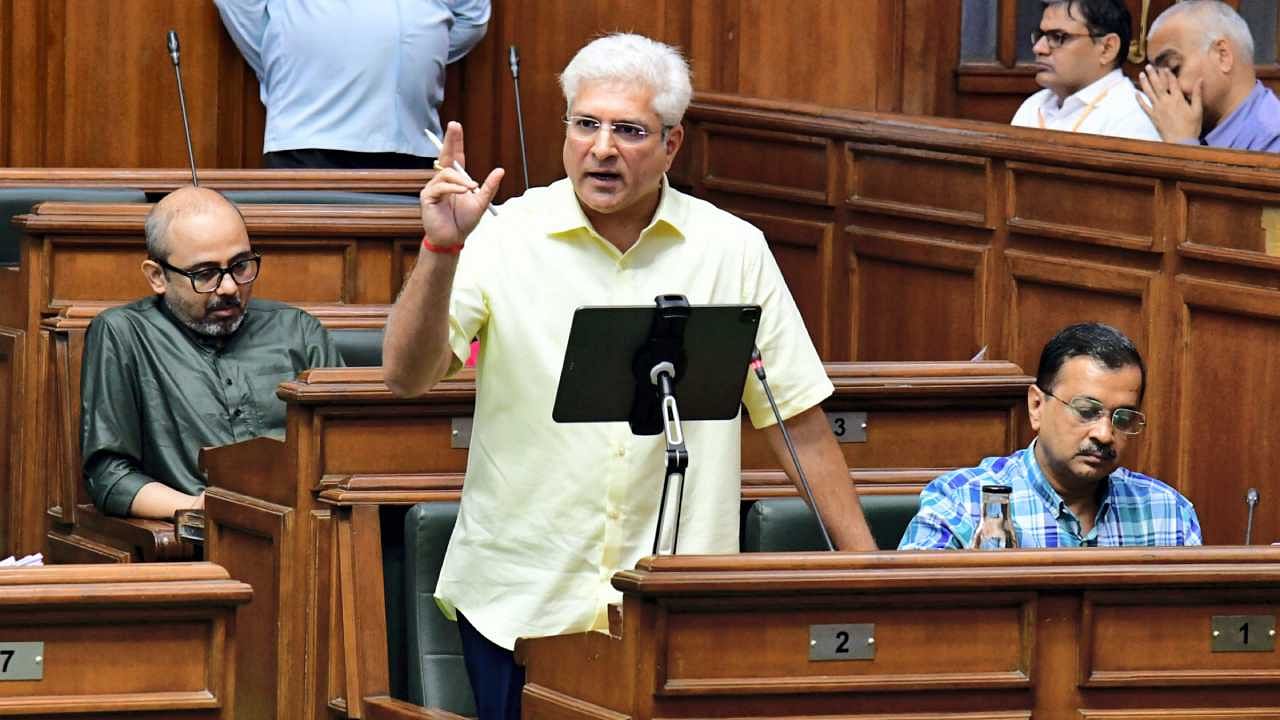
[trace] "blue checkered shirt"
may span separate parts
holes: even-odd
[[[985,458],[978,467],[954,471],[935,478],[921,493],[919,509],[903,536],[898,549],[956,549],[967,547],[976,529],[979,516],[981,487],[986,483],[1012,486],[1010,508],[1019,546],[1041,548],[1095,546],[1177,546],[1202,544],[1201,531],[1193,505],[1174,489],[1156,479],[1121,467],[1110,474],[1092,531],[1082,536],[1080,523],[1046,479],[1034,456],[1034,443],[1010,456]]]

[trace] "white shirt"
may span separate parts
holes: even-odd
[[[583,213],[569,181],[562,180],[501,205],[498,216],[485,218],[465,243],[452,290],[450,316],[455,369],[469,354],[471,337],[480,337],[475,414],[459,516],[443,564],[435,598],[451,619],[455,608],[492,642],[511,649],[517,637],[546,636],[606,626],[606,604],[620,600],[610,577],[651,553],[663,476],[665,444],[660,436],[634,437],[626,422],[558,424],[552,420],[552,409],[574,310],[583,305],[652,305],[656,294],[683,293],[691,304],[760,304],[763,310],[756,337],[782,417],[789,418],[819,403],[834,391],[762,233],[746,222],[664,184],[657,213],[638,241],[624,254],[596,233]],[[740,509],[740,419],[683,423],[690,458],[679,529],[680,553],[737,553]],[[774,424],[766,396],[752,374],[742,397],[755,427]]]
[[[1027,98],[1015,114],[1011,124],[1018,127],[1030,127],[1144,140],[1161,141],[1160,135],[1137,101],[1137,90],[1129,79],[1117,68],[1069,97],[1059,105],[1058,98],[1052,90],[1046,88]]]

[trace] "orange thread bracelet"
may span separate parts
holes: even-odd
[[[440,254],[450,254],[457,255],[462,251],[463,243],[459,243],[449,246],[438,246],[431,243],[425,233],[422,242],[422,247],[430,252]]]

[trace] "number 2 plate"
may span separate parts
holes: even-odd
[[[875,660],[875,624],[820,624],[809,626],[809,661],[854,660]]]
[[[0,642],[0,681],[31,680],[43,680],[43,668],[44,642]]]

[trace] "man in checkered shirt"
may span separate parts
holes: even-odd
[[[1147,421],[1139,409],[1145,388],[1145,366],[1133,343],[1117,329],[1098,323],[1083,323],[1064,328],[1043,348],[1035,384],[1028,388],[1028,406],[1031,424],[1038,434],[1031,444],[1007,457],[985,458],[977,467],[954,471],[936,478],[922,491],[919,510],[907,529],[898,549],[969,548],[978,524],[982,486],[993,484],[1011,486],[1010,511],[1019,547],[1142,546],[1200,545],[1203,538],[1193,505],[1177,491],[1158,480],[1117,465],[1127,443],[1142,432]]]

